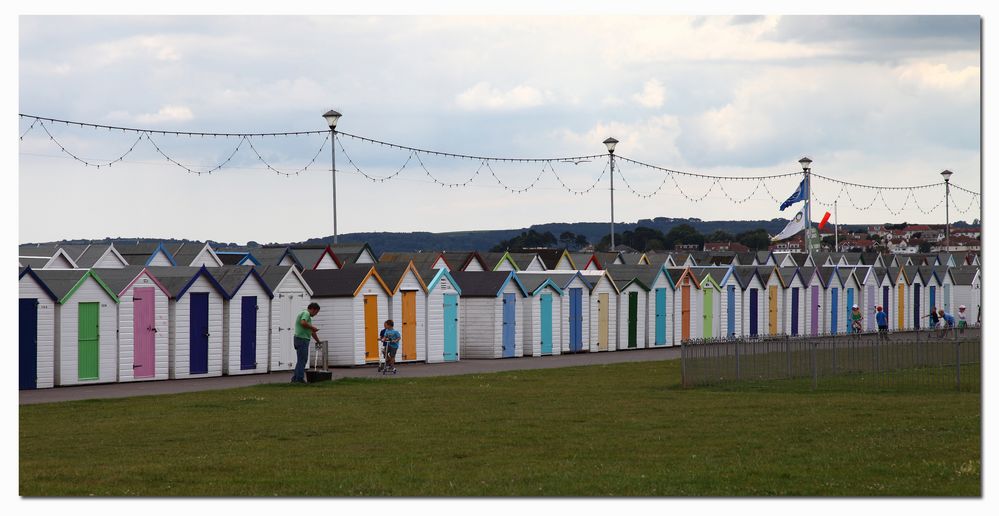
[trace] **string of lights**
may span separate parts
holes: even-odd
[[[575,189],[569,186],[556,172],[550,161],[548,164],[549,168],[557,180],[566,191],[574,195],[582,196],[593,191],[602,180],[605,175],[606,175],[609,168],[609,160],[607,160],[600,174],[597,178],[591,185],[584,189]]]
[[[961,187],[952,182],[950,184],[951,188],[957,189],[958,190],[972,195],[973,196],[980,196],[980,193],[969,190]]]
[[[748,181],[762,179],[772,179],[793,176],[800,176],[802,172],[795,172],[758,176],[718,176],[695,173],[680,171],[650,164],[635,160],[622,156],[616,156],[617,160],[622,160],[636,165],[671,174],[709,179],[743,181]]]
[[[28,128],[20,135],[19,140],[23,141],[24,137],[32,130],[33,130],[36,125],[36,124],[40,123],[40,120],[34,119]]]
[[[226,159],[206,171],[199,171],[194,169],[175,160],[164,152],[158,144],[153,140],[149,134],[145,134],[144,138],[151,143],[157,152],[165,159],[169,162],[185,170],[189,173],[198,175],[209,174],[219,170],[227,165],[233,158],[240,149],[244,142],[248,142],[248,139],[244,137],[239,140],[236,146]]]
[[[23,118],[46,122],[59,123],[69,126],[96,129],[106,129],[110,131],[119,131],[125,133],[131,132],[136,133],[197,137],[220,137],[251,138],[255,137],[300,136],[328,133],[328,130],[251,133],[200,132],[180,131],[134,128],[65,120],[20,113],[18,118]]]
[[[629,190],[635,195],[641,198],[650,199],[655,196],[658,195],[669,179],[671,175],[670,173],[665,174],[662,181],[652,193],[644,194],[639,192],[634,188],[632,186],[619,166],[618,171],[620,176],[627,188]]]
[[[270,164],[258,151],[249,138],[245,138],[241,141],[245,141],[261,163],[264,164],[267,169],[279,175],[287,177],[297,176],[302,172],[306,171],[313,166],[319,157],[329,140],[329,135],[327,134],[321,145],[307,165],[293,172],[284,172],[277,169]]]
[[[972,192],[962,189],[960,189],[973,195],[969,195],[969,201],[967,207],[963,209],[960,208],[956,202],[952,204],[955,210],[962,214],[967,214],[971,210],[974,205],[978,204],[980,212],[980,196]]]
[[[373,182],[383,182],[395,178],[405,170],[413,157],[414,153],[410,152],[406,160],[400,168],[390,175],[381,177],[370,175],[360,169],[347,152],[339,138],[337,138],[337,143],[345,157],[351,165],[360,175]]]
[[[719,188],[726,197],[731,201],[737,204],[741,204],[744,203],[753,197],[763,183],[763,179],[759,179],[756,184],[752,191],[744,198],[740,199],[735,199],[725,188],[723,184],[719,184]]]
[[[912,190],[930,188],[940,187],[942,183],[934,183],[912,186],[881,186],[867,185],[849,182],[831,178],[812,172],[810,177],[818,178],[827,181],[840,184],[863,188],[883,190]]]
[[[539,173],[532,182],[525,187],[521,188],[517,188],[511,187],[502,181],[497,175],[488,161],[486,161],[486,167],[490,173],[500,186],[501,186],[506,190],[512,193],[524,193],[535,187],[547,170],[546,166],[543,165]]]
[[[136,145],[148,135],[140,134],[136,140],[129,146],[128,150],[114,159],[104,162],[99,163],[90,161],[82,158],[75,153],[68,150],[59,140],[54,137],[44,123],[40,122],[39,125],[44,131],[50,140],[58,146],[63,153],[69,156],[73,159],[87,166],[92,166],[98,168],[105,167],[109,167],[116,163],[121,161],[135,150]]]

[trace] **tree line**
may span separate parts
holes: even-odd
[[[769,233],[763,227],[735,234],[722,230],[717,230],[705,235],[689,224],[681,224],[664,233],[657,229],[641,226],[634,229],[615,234],[615,244],[629,247],[641,252],[673,250],[677,244],[695,244],[702,248],[705,242],[736,242],[744,245],[754,251],[767,250],[771,242]],[[563,247],[573,251],[587,247],[589,243],[585,235],[578,235],[567,230],[556,237],[551,231],[539,232],[532,229],[509,239],[503,240],[491,248],[491,252],[520,252],[530,249]],[[606,235],[594,246],[597,251],[605,251],[610,249],[610,236]]]

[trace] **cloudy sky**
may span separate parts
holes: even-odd
[[[305,131],[327,129],[321,114],[332,107],[344,113],[337,130],[420,148],[487,156],[554,157],[605,153],[604,138],[618,138],[618,155],[678,170],[718,175],[745,176],[801,171],[797,159],[810,155],[815,173],[855,182],[898,186],[939,182],[941,169],[954,170],[953,183],[980,191],[980,18],[976,16],[842,16],[742,17],[616,16],[476,17],[432,16],[230,17],[21,17],[19,23],[19,111],[48,117],[152,129],[227,132]],[[173,159],[195,170],[207,170],[233,156],[226,166],[211,175],[196,176],[167,161],[145,140],[121,162],[97,170],[70,159],[38,125],[22,118],[18,168],[19,241],[136,236],[271,242],[332,234],[329,146],[309,169],[294,177],[277,176],[245,143],[233,154],[239,139],[153,136],[156,145]],[[514,189],[531,184],[542,170],[541,164],[490,164],[421,155],[422,165],[408,153],[344,138],[337,150],[339,231],[444,231],[521,227],[544,222],[609,220],[607,176],[588,195],[574,195],[562,188],[585,189],[601,176],[607,159],[553,165],[527,194],[504,191],[492,174]],[[771,196],[784,200],[799,179],[721,184],[679,177],[675,183],[660,172],[619,162],[615,207],[618,222],[661,216],[715,219],[784,217]],[[908,194],[849,190],[815,179],[813,192],[819,202],[840,196],[839,217],[843,223],[898,221],[943,222],[942,188]],[[91,161],[112,161],[130,148],[137,136],[48,124],[49,133],[69,151]],[[324,141],[322,136],[252,139],[255,150],[275,169],[295,172],[310,163]],[[966,193],[954,192],[951,219],[973,219],[978,206]],[[444,188],[430,181],[461,182],[480,171],[466,188]],[[357,171],[376,176],[398,175],[391,181],[373,183]],[[816,220],[826,207],[816,203]]]

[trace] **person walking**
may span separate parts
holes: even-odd
[[[305,379],[304,370],[309,357],[309,343],[310,337],[315,339],[318,344],[319,338],[317,333],[319,329],[312,324],[312,318],[316,316],[320,311],[320,307],[317,303],[313,302],[297,316],[295,323],[294,344],[297,356],[297,360],[291,381],[293,383],[305,383]]]
[[[384,322],[384,329],[381,335],[380,339],[383,343],[386,359],[386,363],[384,372],[398,373],[395,364],[395,357],[397,353],[401,339],[401,333],[394,329],[394,321],[389,319]]]
[[[967,326],[967,322],[966,305],[960,305],[959,310],[957,316],[958,321],[957,326],[960,333],[962,336],[964,333],[964,331]]]
[[[882,306],[876,306],[876,313],[875,317],[878,328],[879,340],[889,340],[888,333],[888,317]]]

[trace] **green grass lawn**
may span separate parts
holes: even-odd
[[[881,390],[847,383],[813,392],[809,380],[680,390],[678,360],[432,378],[352,379],[321,385],[266,385],[213,392],[20,406],[19,494],[29,496],[62,495],[398,495],[411,496],[682,495],[940,495],[981,496],[981,394],[940,389]]]

